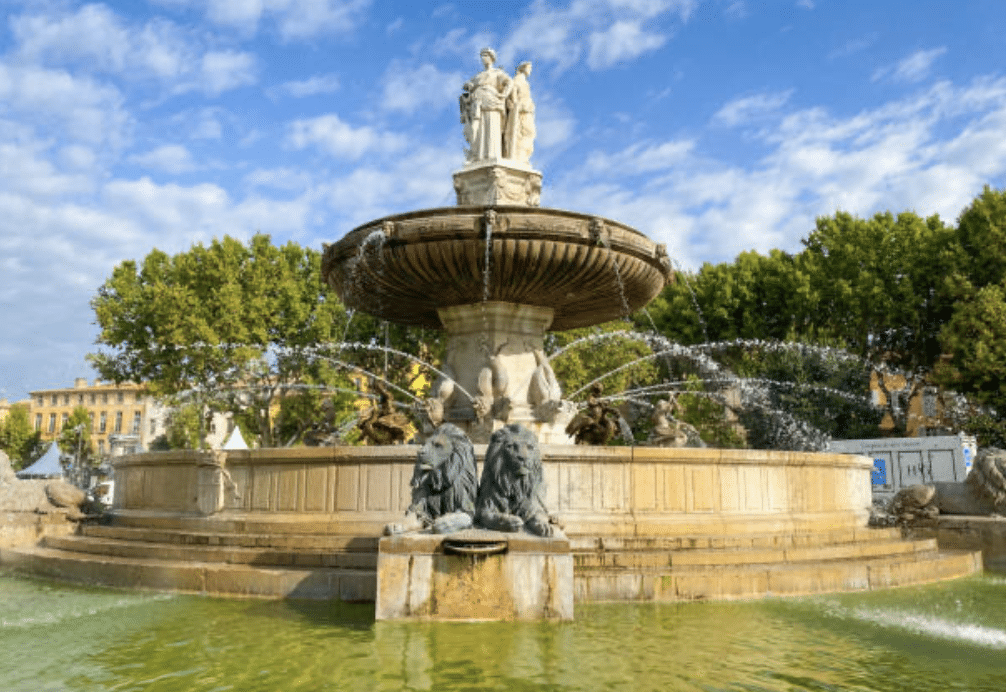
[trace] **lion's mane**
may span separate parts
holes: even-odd
[[[493,433],[488,446],[476,504],[477,510],[476,516],[484,518],[491,514],[512,514],[526,521],[536,518],[547,520],[547,513],[543,501],[545,490],[540,449],[533,432],[518,424],[509,424]],[[522,474],[519,462],[509,450],[513,443],[523,444],[526,450]]]
[[[464,432],[450,423],[441,425],[419,450],[412,479],[412,503],[408,510],[428,524],[437,518],[450,513],[461,512],[474,516],[478,482],[473,445]],[[424,464],[433,462],[433,469],[424,468]]]

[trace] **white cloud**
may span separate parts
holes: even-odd
[[[89,78],[74,76],[64,70],[53,70],[30,66],[12,68],[0,62],[0,101],[8,111],[24,116],[35,128],[51,128],[61,137],[90,144],[106,144],[118,148],[129,138],[132,120],[124,108],[124,96],[112,86],[100,84]]]
[[[197,167],[188,149],[179,145],[164,145],[146,153],[132,156],[130,159],[133,163],[150,168],[161,170],[173,174],[177,174],[194,171]]]
[[[815,218],[841,209],[865,217],[880,211],[914,210],[923,216],[935,213],[952,220],[985,184],[1006,174],[1006,82],[1006,78],[977,80],[963,87],[942,83],[915,94],[848,117],[837,117],[820,108],[797,111],[757,132],[771,152],[752,165],[741,167],[704,156],[701,140],[637,144],[615,154],[596,152],[588,156],[582,170],[557,181],[552,193],[560,205],[623,220],[667,245],[685,265],[695,266],[703,260],[727,261],[743,250],[799,249],[799,240],[813,230]]]
[[[429,63],[415,68],[409,68],[397,61],[391,64],[385,73],[383,80],[383,96],[380,103],[384,109],[414,113],[421,109],[438,111],[455,103],[459,87],[466,79],[458,72],[444,72]]]
[[[792,94],[792,89],[782,92],[764,93],[738,98],[727,103],[713,116],[713,120],[730,127],[739,125],[777,111],[787,102]]]
[[[203,9],[208,20],[218,25],[232,28],[246,34],[255,34],[262,22],[273,21],[281,37],[286,40],[304,39],[322,35],[343,33],[356,28],[371,0],[155,0],[163,5],[186,6]]]
[[[927,77],[934,61],[946,52],[946,47],[941,47],[930,50],[919,50],[903,59],[893,66],[882,67],[875,71],[872,78],[874,82],[889,78],[893,81],[902,82],[919,82]]]
[[[218,51],[205,53],[201,62],[201,77],[198,87],[205,93],[209,95],[217,95],[230,89],[255,83],[256,79],[255,70],[255,59],[253,55],[246,52],[228,51]]]
[[[269,94],[274,98],[283,93],[298,98],[316,95],[333,93],[339,89],[340,81],[337,75],[333,73],[315,75],[306,79],[286,82],[270,89]]]
[[[336,115],[332,114],[311,119],[295,120],[289,127],[286,142],[288,146],[298,150],[313,146],[338,158],[357,159],[368,153],[386,153],[402,149],[406,144],[406,140],[403,136],[379,131],[367,126],[354,127],[343,121]]]
[[[810,10],[815,9],[815,4],[814,0],[797,0],[796,5],[803,8]]]
[[[660,47],[666,42],[666,36],[644,30],[638,21],[617,21],[607,30],[592,33],[589,38],[587,64],[593,69],[603,69],[635,58],[644,53]]]
[[[667,33],[644,27],[645,23],[669,15],[683,22],[687,21],[697,5],[696,0],[575,0],[562,9],[540,0],[536,0],[501,46],[500,57],[505,65],[530,55],[540,62],[554,62],[562,71],[585,57],[591,69],[603,69],[659,48],[668,38]]]

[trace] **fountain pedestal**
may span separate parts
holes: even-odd
[[[544,358],[544,334],[552,323],[554,312],[553,308],[496,301],[488,301],[439,309],[438,314],[448,336],[446,364],[459,386],[473,398],[468,397],[456,389],[444,408],[444,420],[460,426],[475,443],[486,443],[493,431],[508,423],[520,423],[534,432],[542,444],[570,444],[574,441],[564,432],[575,411],[575,406],[561,401],[557,383],[549,397],[548,383],[551,370]]]
[[[468,165],[453,175],[454,184],[458,205],[478,205],[482,206],[513,205],[539,206],[542,186],[542,174],[534,170],[527,164],[509,159],[492,159]]]
[[[473,529],[448,535],[424,534],[406,534],[382,538],[379,545],[377,573],[376,620],[519,620],[540,619],[573,620],[573,562],[568,538],[540,538],[523,533],[511,534]]]

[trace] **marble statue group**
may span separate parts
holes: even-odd
[[[496,66],[496,54],[491,48],[484,48],[480,54],[484,69],[465,83],[460,98],[460,115],[468,148],[466,158],[468,163],[505,159],[528,164],[532,153],[535,134],[535,106],[531,96],[528,78],[532,70],[532,64],[526,61],[519,64],[512,78],[503,70]]]

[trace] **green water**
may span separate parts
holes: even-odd
[[[1006,691],[1006,579],[986,577],[884,592],[743,603],[607,605],[579,606],[574,624],[402,624],[373,622],[373,605],[245,601],[79,588],[0,575],[0,691],[21,692],[114,690],[125,691],[474,690],[702,690],[760,691],[765,690],[992,690]]]

